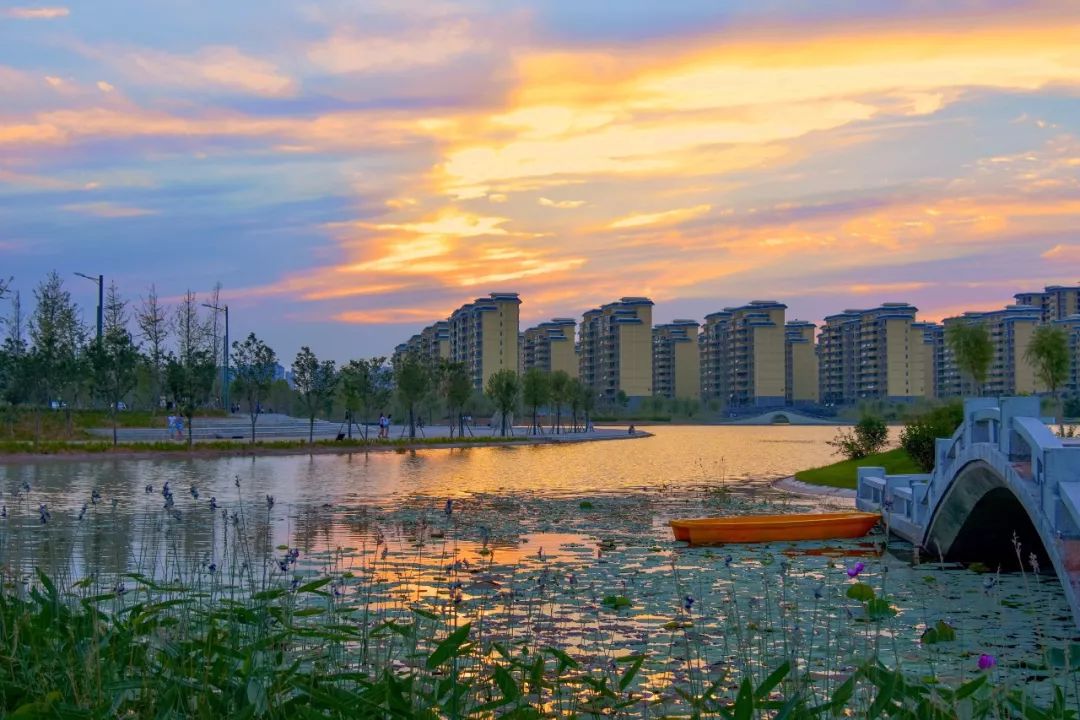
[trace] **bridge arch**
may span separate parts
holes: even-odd
[[[1051,557],[1033,519],[1038,517],[1028,505],[1026,493],[1015,492],[1008,479],[991,465],[980,459],[961,467],[930,520],[924,546],[929,552],[950,561],[982,563],[993,569],[1011,570],[1030,569],[1029,558],[1034,553],[1041,570],[1053,570]]]

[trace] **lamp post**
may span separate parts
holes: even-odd
[[[205,303],[202,305],[217,312],[223,312],[225,320],[224,343],[224,356],[222,376],[222,402],[227,412],[231,412],[231,406],[229,403],[229,380],[228,376],[229,362],[229,312],[228,305],[219,306]]]
[[[103,275],[94,276],[78,272],[73,273],[81,277],[96,283],[98,287],[97,324],[97,340],[100,345],[103,333]]]

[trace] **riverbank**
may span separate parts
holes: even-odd
[[[896,448],[884,452],[867,456],[858,460],[845,460],[828,465],[796,472],[793,479],[807,486],[817,486],[825,488],[835,488],[855,490],[857,482],[857,470],[861,467],[883,467],[888,474],[917,474],[923,472],[903,448]]]
[[[42,442],[35,452],[31,443],[0,442],[0,465],[55,461],[130,460],[189,458],[205,459],[210,458],[305,455],[325,455],[382,452],[400,452],[425,449],[459,449],[477,447],[511,447],[581,443],[614,440],[638,439],[653,436],[642,430],[629,435],[623,428],[599,429],[591,432],[536,436],[524,435],[525,430],[518,428],[521,434],[512,436],[471,436],[465,439],[429,438],[386,440],[316,440],[313,444],[303,440],[286,440],[249,442],[216,440],[198,441],[190,447],[182,442],[123,443],[115,446],[108,442]]]

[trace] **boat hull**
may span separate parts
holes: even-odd
[[[676,540],[686,541],[693,545],[839,539],[863,537],[881,520],[878,513],[846,512],[835,513],[780,515],[764,515],[733,517],[674,520],[670,522]]]

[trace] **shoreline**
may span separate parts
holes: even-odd
[[[851,489],[811,484],[797,480],[793,475],[773,481],[771,487],[790,494],[817,497],[825,497],[850,502],[853,507],[857,492]]]
[[[460,442],[381,444],[364,445],[358,444],[340,445],[328,444],[300,445],[282,448],[247,444],[233,448],[199,448],[198,441],[192,449],[163,450],[141,450],[128,447],[115,451],[109,450],[94,452],[20,453],[0,454],[0,466],[48,462],[86,462],[100,460],[209,459],[232,457],[250,457],[306,455],[332,455],[365,454],[375,452],[404,452],[422,450],[466,449],[476,447],[524,447],[546,445],[586,443],[605,441],[641,439],[654,436],[646,431],[639,431],[634,434],[606,434],[590,436],[526,436],[519,439]]]

